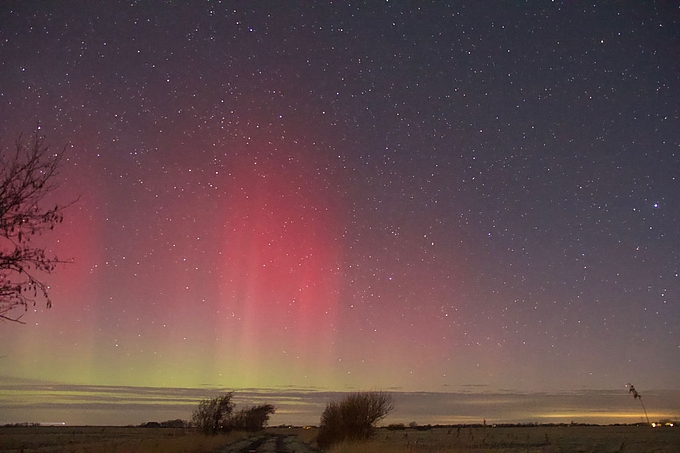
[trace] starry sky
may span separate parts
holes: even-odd
[[[199,389],[301,389],[336,392],[368,388],[410,392],[530,392],[619,391],[627,399],[625,384],[632,381],[640,391],[680,390],[680,11],[674,2],[506,2],[348,2],[117,1],[49,2],[8,0],[0,4],[0,139],[5,150],[38,127],[54,151],[67,150],[59,188],[49,200],[78,202],[66,210],[64,223],[42,240],[49,251],[74,261],[46,277],[54,304],[48,311],[41,304],[24,316],[25,325],[0,323],[0,369],[6,396],[24,384]],[[670,406],[680,413],[678,392]]]

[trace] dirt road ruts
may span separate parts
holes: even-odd
[[[294,436],[278,434],[279,435],[267,434],[258,434],[221,448],[217,453],[317,453],[319,451],[300,441]]]

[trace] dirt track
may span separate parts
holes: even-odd
[[[294,436],[279,434],[258,434],[248,438],[234,443],[218,450],[218,453],[318,453],[318,451],[308,445],[301,442]]]

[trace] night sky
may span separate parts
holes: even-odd
[[[640,392],[680,389],[680,11],[674,1],[586,2],[332,2],[128,1],[46,2],[9,0],[0,4],[0,140],[7,151],[17,137],[39,128],[55,152],[67,147],[59,188],[49,200],[78,202],[66,210],[64,223],[40,240],[59,257],[74,260],[48,277],[54,307],[38,306],[22,318],[27,324],[0,323],[0,376],[12,383],[199,389],[298,389],[333,391],[376,389],[409,392],[531,392],[620,391],[637,416],[640,408],[624,386],[632,381]]]

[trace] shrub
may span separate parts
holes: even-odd
[[[403,423],[400,423],[396,424],[391,424],[387,426],[387,429],[392,431],[399,430],[405,430],[406,428],[406,427]]]
[[[389,394],[382,392],[349,393],[342,401],[328,403],[321,417],[317,442],[320,448],[325,449],[344,440],[367,440],[375,433],[376,424],[386,416],[393,408],[392,399]]]
[[[199,403],[199,407],[192,413],[192,425],[196,427],[201,432],[208,435],[235,430],[255,431],[263,429],[269,419],[269,416],[275,412],[276,408],[270,404],[264,404],[247,408],[234,413],[234,405],[232,401],[233,391],[217,398],[204,400]],[[170,423],[181,423],[181,420],[167,422]]]
[[[184,428],[188,427],[189,423],[189,422],[186,421],[181,419],[175,419],[173,420],[167,420],[160,423],[160,427],[167,428]]]
[[[275,413],[276,408],[270,404],[263,404],[258,406],[254,406],[246,409],[242,409],[232,417],[231,426],[235,429],[249,431],[258,431],[263,429],[267,424],[270,415]]]
[[[231,428],[230,419],[235,405],[231,402],[234,393],[230,392],[226,394],[212,399],[203,400],[199,403],[199,407],[192,413],[192,424],[205,434],[216,434],[220,431],[227,431]]]

